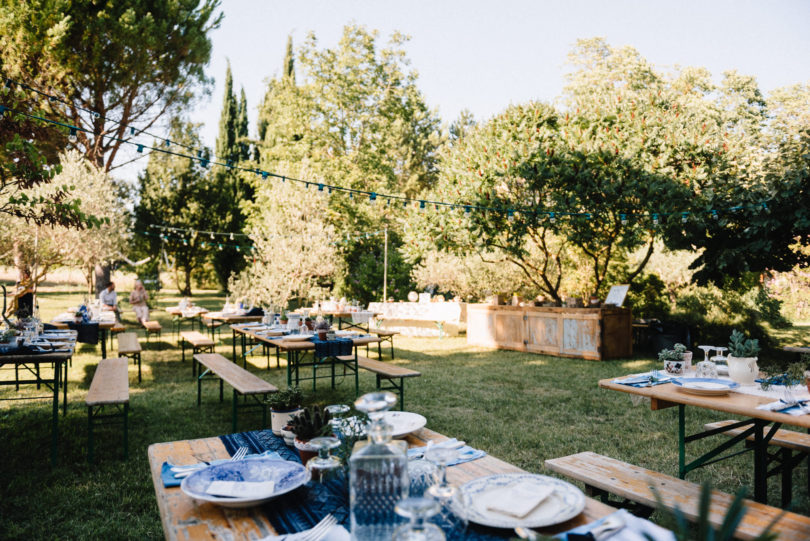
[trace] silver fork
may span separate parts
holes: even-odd
[[[337,520],[331,513],[322,519],[318,524],[308,531],[302,532],[293,538],[296,541],[321,541],[332,527],[337,524]]]
[[[241,460],[242,459],[246,456],[248,452],[248,448],[246,447],[239,447],[230,460],[233,461]]]
[[[175,478],[181,478],[186,477],[192,473],[209,465],[208,461],[203,463],[184,466],[178,466],[172,467]],[[231,456],[230,461],[235,461],[243,459],[248,454],[248,447],[239,447],[232,457]]]

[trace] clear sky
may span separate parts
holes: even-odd
[[[395,1],[324,0],[222,0],[224,19],[220,28],[212,33],[213,51],[208,73],[217,80],[210,98],[201,101],[190,115],[192,120],[204,123],[203,138],[212,147],[217,133],[227,58],[231,62],[236,90],[243,85],[247,95],[251,133],[255,133],[256,109],[263,95],[267,78],[279,74],[288,34],[298,46],[309,31],[315,32],[321,46],[335,46],[345,24],[354,22],[379,31],[384,42],[395,29],[412,37],[406,48],[412,67],[419,72],[419,84],[430,106],[437,109],[443,121],[452,121],[464,107],[471,110],[478,120],[484,120],[511,104],[533,99],[551,101],[562,92],[567,55],[578,38],[604,36],[611,45],[632,45],[649,61],[662,68],[678,65],[705,66],[718,80],[723,71],[733,69],[757,78],[763,91],[801,82],[810,84],[810,0],[581,0],[555,1],[406,0]]]

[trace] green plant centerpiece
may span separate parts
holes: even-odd
[[[306,464],[310,458],[314,457],[317,453],[317,449],[309,444],[309,440],[318,436],[329,435],[333,432],[330,422],[332,416],[322,406],[316,405],[303,408],[303,411],[291,419],[288,425],[288,429],[296,435],[295,442],[295,447],[298,451],[303,464]]]
[[[302,412],[301,406],[303,402],[303,394],[299,387],[289,387],[288,389],[279,391],[270,395],[267,402],[271,410],[271,426],[272,432],[279,437],[283,428],[290,422],[292,418]]]
[[[282,311],[282,312],[279,317],[279,320],[282,325],[286,325],[287,324],[289,319],[287,313],[287,312]]]
[[[679,374],[691,368],[692,352],[687,350],[686,346],[680,343],[675,343],[672,349],[664,349],[659,352],[658,357],[659,361],[664,363],[664,368],[668,373]]]
[[[14,330],[9,328],[10,329],[4,329],[0,330],[0,343],[7,344],[12,342],[16,335],[16,333]]]
[[[729,375],[733,381],[742,384],[754,384],[759,374],[759,369],[757,363],[757,358],[760,348],[758,340],[748,338],[741,332],[735,329],[732,332],[729,343],[727,360],[729,368]]]
[[[327,340],[327,334],[331,327],[330,323],[326,320],[322,319],[318,319],[314,325],[314,329],[317,333],[320,340]]]

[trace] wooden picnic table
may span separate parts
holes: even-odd
[[[73,354],[75,343],[75,331],[72,339],[64,341],[64,349],[70,349],[66,352],[52,353],[9,354],[0,354],[0,368],[14,365],[14,380],[0,380],[0,385],[5,386],[14,385],[18,391],[21,385],[36,385],[38,389],[44,384],[51,392],[49,395],[33,397],[24,397],[23,400],[52,398],[51,447],[51,464],[56,462],[58,447],[59,396],[60,387],[63,392],[63,415],[66,415],[67,401],[67,365]],[[33,379],[26,379],[26,376],[20,377],[20,370],[30,373]],[[50,378],[45,375],[49,367],[53,368]],[[16,400],[20,398],[14,397],[12,398],[5,398],[2,400]]]
[[[199,322],[201,331],[202,329],[202,315],[210,311],[202,307],[195,306],[182,309],[178,306],[173,306],[165,308],[165,310],[169,315],[173,316],[173,333],[177,336],[181,330],[181,324],[183,320],[191,320],[191,330],[195,330],[195,322]]]
[[[117,325],[117,321],[108,321],[91,321],[89,323],[98,324],[99,334],[99,339],[101,347],[101,359],[106,358],[107,354],[106,342],[109,331]],[[68,322],[54,321],[49,322],[54,328],[63,330],[70,329]]]
[[[193,539],[242,540],[253,540],[276,533],[262,510],[262,506],[240,509],[228,509],[209,503],[197,503],[183,493],[179,487],[165,488],[161,479],[162,463],[169,459],[178,464],[186,464],[204,460],[227,459],[229,455],[219,437],[211,437],[200,439],[151,444],[147,451],[160,515],[165,537],[169,541]],[[488,455],[483,458],[448,468],[447,479],[450,484],[460,485],[478,477],[503,473],[524,473],[521,469],[500,459]],[[584,511],[575,518],[560,524],[538,530],[541,534],[552,535],[589,523],[612,513],[615,509],[592,498],[587,498]],[[428,429],[424,428],[406,437],[410,447],[424,446],[430,440],[443,440],[447,437]]]
[[[599,388],[646,397],[650,398],[650,406],[653,411],[677,406],[679,410],[678,419],[679,478],[683,479],[688,472],[705,465],[738,454],[733,453],[727,457],[718,456],[737,442],[743,441],[749,436],[753,436],[753,440],[750,444],[754,457],[754,499],[758,502],[767,503],[768,451],[769,442],[778,429],[784,424],[810,429],[810,415],[795,416],[784,413],[757,409],[758,405],[774,402],[773,398],[733,392],[720,396],[705,396],[690,394],[681,390],[677,385],[670,383],[641,388],[615,383],[613,378],[599,380]],[[738,428],[736,424],[709,430],[687,436],[685,427],[687,406],[728,413],[747,417],[746,425],[750,425],[741,436],[736,436],[732,439],[724,438],[723,442],[711,451],[687,463],[686,458],[686,444]]]
[[[365,332],[369,332],[370,328],[368,323],[365,328],[358,324],[353,323],[352,315],[360,312],[369,314],[369,319],[378,317],[382,313],[368,310],[358,310],[354,311],[342,310],[335,310],[331,311],[317,310],[313,308],[308,309],[299,309],[295,312],[303,314],[305,310],[308,310],[311,318],[314,315],[320,315],[328,319],[332,325],[337,319],[338,330],[343,330],[345,325],[345,329],[348,330],[353,328],[361,330]]]
[[[258,329],[237,325],[231,325],[233,336],[233,361],[237,363],[236,346],[237,335],[240,335],[243,361],[243,366],[246,362],[246,355],[247,341],[250,340],[267,344],[275,348],[277,356],[283,351],[287,353],[287,385],[291,386],[295,374],[295,385],[299,384],[299,368],[306,366],[313,366],[313,391],[315,385],[316,375],[315,371],[321,363],[315,358],[312,363],[302,363],[301,357],[310,351],[314,354],[316,347],[311,340],[292,340],[286,339],[277,332],[266,334]],[[357,360],[357,347],[380,342],[378,335],[350,337],[353,343],[354,359],[349,368],[354,371],[355,377],[356,395],[359,388]],[[334,369],[335,363],[348,366],[348,361],[341,360],[336,358],[331,360],[332,376],[332,384],[334,389]]]

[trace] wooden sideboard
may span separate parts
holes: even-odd
[[[523,307],[482,304],[468,304],[467,309],[467,343],[474,345],[593,360],[628,357],[632,356],[632,310],[625,308]]]

